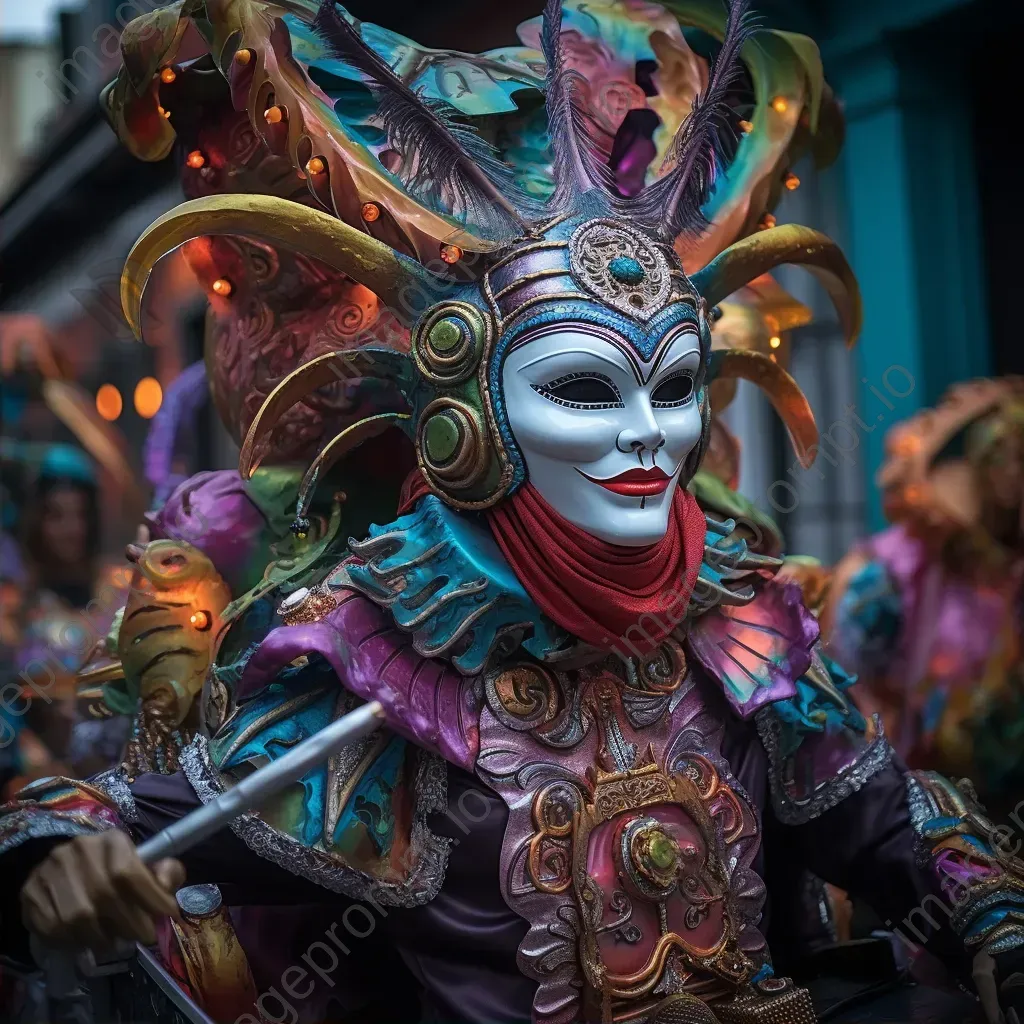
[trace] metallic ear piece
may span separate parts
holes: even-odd
[[[412,333],[411,348],[417,368],[425,380],[437,387],[452,387],[464,382],[477,371],[485,347],[491,339],[492,320],[469,302],[450,302],[433,307],[416,325]]]
[[[420,417],[416,439],[417,454],[428,479],[447,493],[456,495],[468,493],[486,473],[492,454],[486,429],[478,410],[468,403],[455,398],[442,397],[431,402]]]
[[[417,370],[433,396],[418,415],[414,435],[418,463],[429,483],[450,504],[461,509],[486,508],[504,496],[512,477],[500,436],[494,427],[486,383],[486,361],[495,341],[496,327],[492,315],[469,302],[453,301],[439,304],[427,310],[414,327],[411,338],[411,351]]]

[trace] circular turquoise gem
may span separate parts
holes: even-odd
[[[646,273],[639,261],[632,257],[626,256],[618,256],[611,260],[608,267],[613,278],[621,283],[628,285],[636,285],[643,281]]]

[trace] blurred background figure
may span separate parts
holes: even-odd
[[[70,446],[54,445],[46,450],[25,507],[23,533],[23,544],[35,588],[46,592],[74,609],[84,609],[92,596],[100,547],[99,503],[96,476],[90,460],[78,449]]]
[[[75,676],[93,642],[92,632],[107,632],[117,605],[93,600],[117,569],[118,562],[104,557],[100,482],[111,518],[142,509],[142,493],[134,481],[122,436],[96,412],[90,395],[69,377],[70,371],[44,324],[35,317],[0,317],[0,365],[3,388],[3,427],[0,436],[0,485],[3,495],[3,559],[0,574],[4,652],[0,661],[4,699],[0,704],[0,784],[7,790],[41,775],[101,768],[116,760],[125,736],[111,735],[104,746],[76,725],[80,711]]]
[[[911,766],[929,766],[953,776],[970,777],[990,811],[1001,821],[1024,792],[1024,681],[1021,644],[1024,562],[1024,379],[1006,378],[957,384],[939,405],[893,428],[887,439],[888,457],[877,479],[891,527],[859,545],[837,566],[823,623],[835,653],[860,674],[865,691],[885,722],[893,745]]]

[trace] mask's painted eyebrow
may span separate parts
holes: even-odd
[[[568,355],[584,356],[597,359],[627,375],[632,374],[640,383],[640,375],[627,344],[613,331],[585,323],[566,322],[547,325],[536,332],[527,332],[513,342],[510,352],[542,339],[558,335],[564,336],[573,347],[545,353],[527,361],[519,369],[524,370],[542,361]],[[580,338],[593,340],[593,345],[583,348]]]
[[[644,382],[652,380],[656,374],[664,373],[684,358],[694,352],[700,353],[700,337],[695,324],[682,324],[665,337],[655,350],[653,360],[644,368],[648,371]],[[671,358],[667,360],[669,352],[673,353]]]
[[[524,370],[541,363],[569,355],[580,355],[607,363],[627,375],[630,371],[629,367],[624,365],[624,360],[613,358],[606,353],[590,348],[567,348],[554,352],[548,352],[540,355],[522,364],[520,369]],[[615,355],[619,354],[616,350]]]
[[[548,324],[536,330],[525,332],[513,341],[508,354],[535,341],[557,334],[566,335],[581,335],[605,343],[603,347],[566,349],[556,353],[550,352],[531,360],[519,368],[525,369],[543,360],[567,354],[586,355],[603,359],[608,364],[627,374],[631,373],[638,385],[642,386],[649,382],[659,371],[665,355],[684,338],[692,339],[692,344],[681,355],[700,350],[699,329],[697,323],[686,320],[668,331],[659,343],[651,361],[642,361],[631,343],[615,331],[584,322],[567,322]],[[622,358],[613,359],[601,354],[601,348],[607,353],[612,353]],[[672,362],[676,362],[680,358],[674,356]]]
[[[661,351],[652,369],[648,381],[656,375],[666,373],[680,362],[696,355],[699,364],[700,350],[700,337],[696,330],[691,330],[684,328],[672,336],[669,342]]]

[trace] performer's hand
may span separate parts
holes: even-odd
[[[1024,973],[1015,971],[1002,978],[1007,972],[999,967],[994,959],[987,953],[979,953],[975,958],[973,964],[973,976],[980,1000],[985,1014],[986,1024],[1024,1024]]]
[[[50,946],[99,951],[108,949],[119,939],[151,945],[156,941],[155,921],[163,917],[180,915],[174,893],[182,886],[186,872],[179,861],[166,859],[149,868],[140,860],[129,836],[115,828],[96,835],[79,837],[60,845],[35,869],[21,890],[22,919],[27,928]]]

